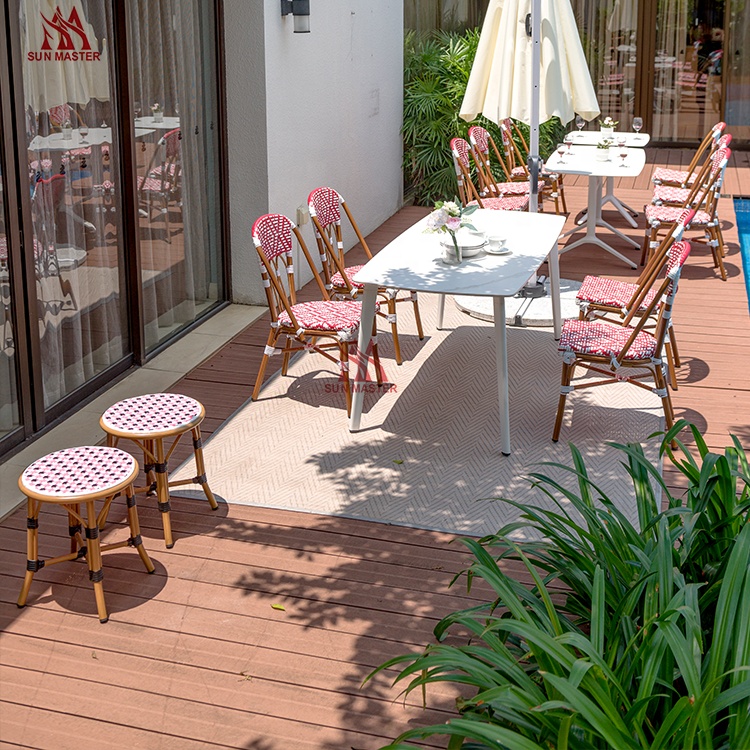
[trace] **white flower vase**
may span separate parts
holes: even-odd
[[[155,111],[153,114],[154,122],[161,123],[164,119],[164,115],[163,111]]]
[[[62,129],[62,136],[63,140],[72,140],[72,127],[68,126],[63,126]]]
[[[603,162],[609,161],[609,148],[598,148],[597,146],[596,153],[596,160]]]
[[[454,266],[460,265],[463,259],[461,248],[460,246],[456,245],[454,240],[448,232],[448,236],[441,241],[442,251],[443,249],[442,262],[447,265]]]
[[[614,134],[614,127],[606,127],[602,126],[600,129],[602,138],[612,138]]]

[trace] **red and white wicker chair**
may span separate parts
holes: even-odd
[[[559,347],[563,360],[560,394],[552,439],[557,442],[560,434],[567,396],[576,390],[619,382],[625,382],[655,393],[662,400],[667,430],[674,424],[674,414],[665,370],[664,347],[681,271],[690,252],[690,244],[684,240],[673,244],[674,251],[667,269],[667,275],[658,288],[651,302],[632,326],[636,310],[632,308],[621,325],[601,320],[583,320],[569,319],[564,321]],[[572,384],[577,367],[583,367],[587,372],[602,375],[603,379]],[[655,313],[657,317],[654,333],[645,330],[646,323]]]
[[[359,265],[346,267],[341,222],[343,213],[346,217],[364,251],[368,258],[373,258],[372,254],[344,198],[336,191],[329,187],[318,187],[308,195],[308,206],[313,226],[316,242],[322,259],[328,261],[323,264],[324,275],[327,269],[335,272],[324,281],[332,299],[336,300],[356,298],[365,285],[353,281],[353,276],[363,267]],[[378,296],[386,303],[387,312],[380,311],[380,315],[386,318],[391,327],[395,358],[398,365],[403,364],[398,333],[396,304],[400,302],[412,302],[419,339],[423,340],[424,336],[416,291],[409,292],[407,296],[399,297],[397,289],[383,287],[378,289]],[[336,267],[343,267],[343,271],[337,271]]]
[[[489,131],[480,126],[471,126],[468,131],[471,153],[475,163],[482,197],[496,197],[512,195],[527,195],[531,189],[528,182],[512,181],[506,165]],[[503,173],[505,180],[498,180],[496,174],[497,168],[493,169],[493,155],[494,161]]]
[[[655,184],[651,202],[655,205],[684,206],[690,200],[692,188],[697,184],[704,184],[710,172],[711,164],[711,159],[708,159],[697,173],[690,187],[678,187],[669,185]],[[732,134],[723,134],[719,140],[718,144],[718,148],[725,148],[730,146],[732,141]]]
[[[361,312],[361,303],[352,301],[336,301],[331,299],[298,229],[290,219],[280,214],[266,214],[255,220],[252,229],[252,238],[258,254],[263,282],[271,316],[271,328],[252,395],[252,401],[258,398],[269,358],[277,352],[277,344],[282,335],[286,340],[283,350],[282,375],[286,375],[291,354],[296,351],[309,350],[318,352],[331,361],[339,364],[340,374],[345,388],[348,416],[351,411],[351,389],[349,373],[349,348],[356,346]],[[296,296],[292,250],[295,237],[324,299],[317,301],[296,303]],[[378,386],[383,383],[374,324],[371,345]],[[343,274],[344,270],[334,256],[336,271]],[[338,360],[329,354],[330,349],[338,349]],[[323,264],[328,262],[327,257],[321,257]],[[330,271],[325,271],[327,279]]]
[[[652,181],[657,185],[665,185],[686,188],[693,185],[697,177],[701,160],[706,156],[706,152],[709,151],[709,157],[718,147],[718,143],[727,125],[723,122],[719,122],[710,129],[697,149],[691,162],[686,170],[678,170],[667,168],[656,168],[652,175]]]
[[[714,259],[714,266],[719,269],[722,279],[727,278],[723,262],[725,251],[724,241],[717,212],[721,187],[726,166],[731,155],[731,149],[724,148],[716,151],[711,158],[711,165],[705,184],[696,181],[683,207],[646,205],[645,212],[647,227],[641,259],[642,264],[658,245],[658,236],[662,229],[669,228],[679,219],[684,209],[699,206],[688,229],[701,231]]]
[[[528,209],[530,199],[528,193],[520,195],[510,195],[502,197],[482,197],[474,184],[471,176],[470,149],[468,142],[461,138],[453,138],[450,143],[456,174],[459,198],[464,205],[478,205],[482,208],[497,210],[516,211],[524,211]]]
[[[669,269],[675,261],[674,255],[680,251],[674,244],[681,240],[695,213],[695,209],[685,209],[669,234],[664,238],[635,283],[624,282],[604,277],[589,275],[585,277],[576,297],[576,301],[579,307],[579,320],[601,319],[620,324],[633,308],[636,316],[644,315],[656,296],[656,283],[659,276],[665,269]],[[681,366],[672,320],[670,319],[668,329],[669,340],[665,343],[666,358],[673,390],[677,390],[676,369]],[[651,315],[654,328],[661,306],[659,302]]]
[[[166,241],[171,244],[171,234],[169,218],[169,209],[172,201],[181,206],[181,141],[182,135],[180,129],[173,129],[160,138],[150,161],[145,175],[137,177],[139,209],[144,218],[150,217],[153,210],[159,211],[164,221],[166,229]]]
[[[520,129],[512,119],[507,118],[500,123],[500,127],[509,174],[513,180],[529,181],[529,173],[527,162],[529,149],[523,134]],[[567,213],[567,209],[562,175],[549,171],[543,166],[539,186],[540,208],[543,208],[543,198],[550,198],[554,201],[556,214]]]

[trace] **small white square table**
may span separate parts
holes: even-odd
[[[353,279],[364,284],[358,345],[360,353],[367,352],[373,324],[377,289],[382,286],[424,292],[493,297],[500,418],[500,449],[505,456],[511,453],[507,361],[507,338],[505,314],[505,298],[517,294],[545,260],[549,260],[555,338],[559,340],[561,328],[558,254],[557,243],[565,221],[563,216],[479,209],[471,215],[472,224],[480,231],[505,238],[510,254],[497,256],[483,253],[465,260],[458,267],[443,264],[441,242],[448,235],[425,233],[427,217],[419,221],[391,242],[369,261]],[[350,431],[359,431],[369,356],[360,354],[355,379],[350,425]]]
[[[614,194],[614,177],[609,175],[606,179],[604,194],[601,198],[601,207],[610,202],[615,208],[628,222],[633,228],[638,226],[634,220],[640,213],[618,199]],[[650,140],[650,135],[646,133],[633,133],[626,131],[615,131],[610,137],[614,139],[615,145],[621,136],[625,138],[625,145],[629,148],[644,148]],[[573,143],[579,145],[595,146],[603,137],[601,131],[570,131],[573,138]],[[577,223],[583,223],[582,219]]]
[[[597,156],[598,149],[592,146],[580,146],[573,145],[561,158],[555,151],[546,162],[546,166],[549,171],[565,174],[579,174],[588,176],[588,204],[585,236],[563,248],[560,252],[566,252],[580,245],[587,244],[595,244],[624,262],[632,268],[636,268],[637,264],[616,250],[597,235],[597,227],[604,227],[638,249],[640,245],[602,219],[601,206],[602,179],[609,177],[635,177],[641,173],[645,165],[645,151],[640,148],[629,148],[627,157],[622,164],[617,149],[610,149],[607,161],[598,161]],[[579,226],[567,232],[563,237],[579,231]]]
[[[145,128],[165,130],[172,130],[180,127],[180,116],[164,116],[161,120],[157,120],[152,116],[143,116],[145,117],[135,118],[135,124],[136,128]]]

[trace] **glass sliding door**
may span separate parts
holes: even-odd
[[[141,260],[145,348],[150,351],[223,299],[220,245],[220,176],[215,24],[213,3],[202,0],[133,0],[127,4],[130,71],[137,146],[136,182]]]
[[[124,254],[120,221],[120,182],[113,72],[107,41],[113,37],[110,4],[99,0],[21,0],[18,5],[22,55],[23,101],[25,116],[25,186],[31,207],[34,259],[36,306],[29,314],[37,317],[41,370],[38,374],[46,410],[121,360],[129,350],[124,281]]]
[[[589,66],[603,117],[607,115],[620,122],[621,129],[628,129],[632,120],[636,83],[638,0],[572,0],[583,47]]]
[[[17,346],[12,305],[11,248],[12,238],[7,235],[5,196],[9,193],[5,178],[7,171],[3,164],[0,180],[0,440],[20,426],[20,416],[17,373]]]
[[[724,55],[724,16],[725,4],[723,0],[673,0],[658,4],[654,63],[655,73],[652,138],[664,141],[700,141],[707,131],[722,118]]]
[[[726,97],[725,120],[735,139],[739,139],[747,143],[750,139],[750,55],[746,54],[750,46],[750,26],[747,5],[743,0],[730,0],[727,20],[728,42],[725,52]]]

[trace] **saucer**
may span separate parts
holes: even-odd
[[[495,255],[506,255],[512,253],[512,250],[507,245],[503,245],[498,248],[495,248],[488,244],[484,249],[486,254]]]

